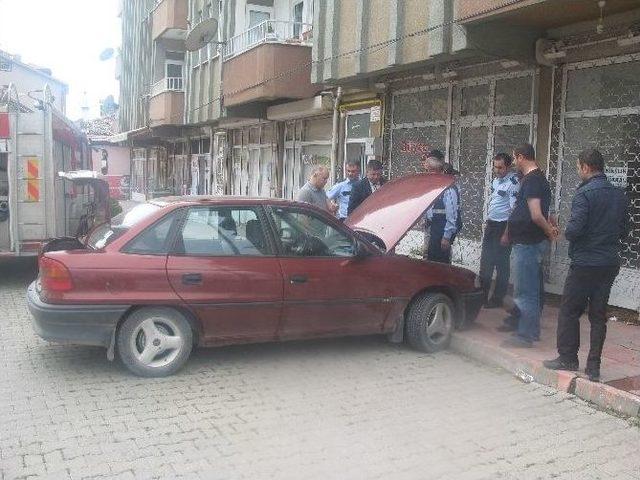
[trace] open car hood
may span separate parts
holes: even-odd
[[[401,177],[386,183],[366,199],[360,206],[355,209],[345,222],[350,228],[359,232],[376,236],[384,242],[386,251],[391,251],[424,213],[446,189],[454,183],[455,179],[452,175],[429,174],[424,173]]]

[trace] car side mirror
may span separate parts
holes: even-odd
[[[354,259],[359,259],[357,260],[363,259],[371,255],[371,254],[367,248],[360,240],[356,240],[356,242],[354,248]]]

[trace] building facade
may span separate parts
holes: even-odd
[[[202,193],[294,197],[315,164],[326,164],[332,171],[331,182],[340,178],[346,160],[382,159],[391,178],[419,170],[423,153],[432,148],[441,149],[460,174],[464,228],[454,247],[454,262],[477,270],[490,186],[492,156],[527,141],[535,145],[539,163],[545,169],[553,189],[555,211],[565,225],[577,182],[574,165],[579,150],[596,146],[606,155],[608,177],[626,191],[632,203],[632,232],[625,244],[622,271],[613,289],[612,304],[637,309],[640,296],[640,203],[639,194],[640,122],[640,6],[633,0],[378,0],[150,0],[146,2],[125,1],[123,13],[122,104],[126,142],[133,148],[132,187],[149,196],[166,193]],[[566,242],[560,239],[548,255],[545,275],[548,290],[560,293],[568,265]],[[218,40],[190,53],[183,46],[188,32],[209,17],[217,18]],[[425,238],[419,226],[406,237],[400,251],[419,254]]]
[[[432,0],[428,2],[405,0],[324,0],[316,13],[313,80],[344,88],[360,88],[379,99],[383,106],[383,144],[385,164],[391,178],[419,170],[421,156],[431,148],[441,149],[460,174],[464,227],[454,249],[454,262],[478,270],[483,227],[487,211],[493,154],[503,151],[508,152],[523,141],[536,145],[538,160],[547,173],[554,193],[554,207],[561,225],[566,225],[573,194],[579,181],[574,167],[578,151],[592,146],[600,149],[607,160],[606,172],[612,182],[626,190],[631,202],[632,233],[624,246],[622,271],[614,286],[611,303],[636,310],[640,305],[640,209],[639,158],[640,6],[637,2],[609,0],[605,2],[564,0]],[[568,267],[567,242],[562,239],[553,246],[546,263],[546,284],[549,291],[560,293]],[[424,236],[418,227],[406,237],[402,247],[406,253],[417,253],[422,249]]]

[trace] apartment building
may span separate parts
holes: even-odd
[[[310,166],[316,163],[330,164],[333,102],[330,95],[318,95],[322,87],[311,83],[311,67],[313,0],[178,0],[134,1],[123,1],[123,43],[120,63],[122,135],[117,139],[132,146],[132,198],[144,198],[172,193],[230,193],[259,196],[293,196],[308,176]],[[194,51],[186,52],[185,39],[189,31],[210,18],[215,18],[219,27],[217,39]]]
[[[622,270],[612,291],[612,304],[639,309],[640,289],[640,3],[630,0],[393,0],[326,0],[317,2],[315,14],[312,81],[346,89],[361,89],[366,101],[383,105],[382,133],[385,164],[392,178],[418,170],[421,156],[430,148],[440,148],[460,174],[464,229],[454,248],[454,262],[478,269],[482,233],[490,187],[492,155],[527,141],[536,145],[538,157],[551,183],[561,226],[566,223],[573,194],[579,181],[574,169],[577,152],[588,147],[599,147],[607,161],[606,173],[615,184],[625,189],[632,203],[633,230],[624,247]],[[547,259],[545,278],[548,290],[560,293],[568,267],[567,241],[559,240]],[[339,162],[355,153],[348,149],[351,119],[361,114],[341,105],[346,140]],[[407,253],[422,248],[423,235],[418,229],[406,238],[403,247]],[[369,114],[370,137],[375,137],[372,119],[379,119],[378,111]]]

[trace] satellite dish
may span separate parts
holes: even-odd
[[[114,49],[112,48],[107,48],[101,52],[99,56],[100,61],[104,61],[108,60],[112,58],[114,54]]]
[[[188,51],[195,51],[207,45],[208,43],[213,42],[217,39],[218,25],[217,19],[213,18],[209,18],[199,23],[190,31],[189,31],[185,40],[185,46]]]

